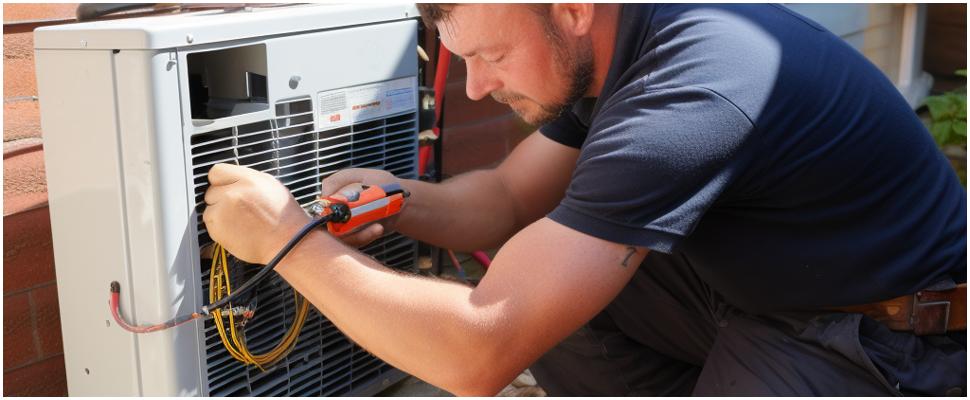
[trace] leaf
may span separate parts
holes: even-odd
[[[952,125],[950,121],[941,121],[939,122],[934,122],[930,130],[936,141],[941,146],[947,143],[949,139]]]
[[[941,119],[946,112],[948,102],[944,96],[930,96],[925,99],[925,103],[929,110],[931,117],[934,121]]]
[[[957,70],[954,75],[966,77],[967,75],[967,70],[965,69],[960,69],[962,70]]]
[[[966,121],[966,112],[967,108],[966,106],[967,102],[966,95],[965,94],[958,96],[957,113],[956,118]]]
[[[961,143],[957,143],[960,144],[965,143],[966,137],[966,132],[967,124],[966,120],[961,120],[963,121],[958,120],[953,122],[952,130],[954,134],[958,136],[963,138]]]

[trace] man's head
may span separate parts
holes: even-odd
[[[469,98],[478,100],[490,94],[497,102],[506,103],[529,124],[539,125],[552,121],[579,99],[589,94],[594,68],[594,58],[590,32],[593,18],[593,6],[580,4],[465,4],[455,5],[433,4],[418,4],[426,25],[437,27],[442,40],[446,47],[465,61],[467,70],[466,92]]]

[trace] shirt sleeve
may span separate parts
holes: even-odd
[[[579,149],[586,138],[588,127],[580,121],[579,117],[572,110],[568,110],[559,117],[553,121],[542,126],[539,130],[543,135],[554,141],[567,146]]]
[[[570,184],[562,201],[548,216],[553,220],[576,230],[605,240],[648,248],[667,253],[672,252],[681,241],[690,234],[705,213],[723,193],[739,169],[739,153],[753,130],[753,125],[737,107],[716,93],[703,88],[685,87],[644,92],[640,89],[626,90],[635,93],[606,104],[593,120]]]

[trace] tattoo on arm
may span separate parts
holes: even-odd
[[[628,252],[621,264],[624,268],[628,266],[628,263],[631,257],[637,252],[635,248],[631,246],[628,246],[627,249]]]

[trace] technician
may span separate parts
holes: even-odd
[[[502,247],[478,287],[394,272],[323,231],[312,233],[278,266],[278,272],[353,340],[396,367],[458,395],[493,395],[530,365],[540,384],[552,395],[966,395],[966,262],[966,192],[922,124],[888,79],[853,48],[812,21],[778,5],[619,5],[615,4],[451,5],[421,4],[422,16],[467,67],[467,95],[475,101],[490,95],[539,128],[494,169],[472,172],[435,184],[399,179],[377,170],[344,170],[323,181],[324,194],[355,184],[401,183],[412,196],[397,220],[371,226],[344,240],[358,246],[391,229],[444,248],[467,250]],[[237,166],[218,164],[210,172],[204,219],[210,236],[242,260],[264,264],[310,219],[274,177]],[[912,310],[893,316],[894,305],[909,304]]]

